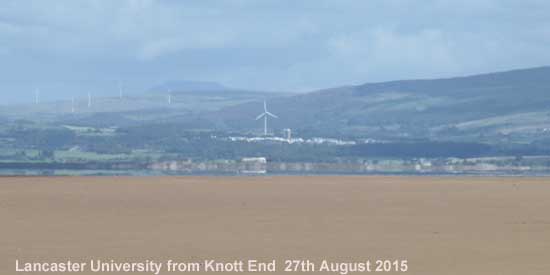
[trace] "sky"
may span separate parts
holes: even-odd
[[[50,100],[91,92],[103,95],[118,94],[118,82],[129,92],[139,93],[168,80],[216,81],[227,86],[254,90],[302,92],[331,87],[402,79],[447,77],[540,66],[550,65],[550,1],[544,0],[354,0],[195,0],[78,0],[2,0],[0,7],[0,103],[30,101],[38,87],[43,97]]]

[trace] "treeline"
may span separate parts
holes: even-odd
[[[77,141],[76,136],[72,131],[62,128],[47,128],[43,129],[37,128],[29,128],[27,129],[14,129],[3,135],[11,139],[12,139],[14,144],[11,145],[17,148],[27,148],[47,150],[55,150],[74,143]]]
[[[445,142],[428,142],[427,141],[411,143],[407,142],[399,143],[390,143],[367,144],[352,146],[342,150],[343,155],[366,157],[370,156],[374,157],[411,158],[438,158],[453,157],[462,158],[477,157],[493,155],[499,151],[487,144],[473,143]]]
[[[136,150],[144,150],[148,152],[164,153],[181,159],[190,158],[200,160],[229,159],[239,159],[245,157],[266,157],[272,161],[303,162],[331,162],[338,159],[353,158],[397,158],[401,159],[418,158],[446,158],[453,157],[462,158],[492,156],[515,156],[550,155],[550,147],[547,143],[492,145],[479,143],[447,142],[423,140],[411,141],[396,141],[389,143],[376,143],[345,146],[302,144],[293,144],[270,142],[259,143],[251,142],[231,142],[222,138],[226,133],[211,131],[190,131],[181,125],[175,124],[158,124],[121,128],[112,135],[76,135],[73,131],[63,128],[15,128],[3,132],[0,137],[11,142],[2,144],[2,146],[20,149],[31,148],[45,151],[66,150],[77,146],[83,151],[94,152],[102,154],[130,154]]]

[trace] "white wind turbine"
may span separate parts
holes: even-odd
[[[88,108],[91,108],[92,104],[92,95],[89,91],[88,93]]]
[[[38,105],[40,101],[40,89],[36,88],[35,91],[35,104]]]
[[[123,86],[121,82],[119,80],[118,84],[119,92],[119,99],[122,100],[123,98]]]
[[[274,118],[278,118],[279,117],[269,112],[267,109],[266,101],[264,99],[264,112],[257,116],[256,119],[257,120],[261,119],[263,116],[264,120],[264,135],[267,136],[267,126],[268,116],[270,116]]]

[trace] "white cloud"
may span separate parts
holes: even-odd
[[[92,78],[102,79],[123,73],[125,78],[143,81],[143,75],[150,76],[153,81],[162,77],[180,77],[229,81],[230,85],[254,88],[293,89],[303,87],[323,87],[346,84],[416,77],[435,77],[550,64],[550,54],[547,46],[550,42],[550,2],[539,0],[516,1],[508,0],[379,0],[369,1],[335,0],[284,1],[278,0],[254,1],[248,0],[186,1],[164,0],[62,0],[52,1],[30,0],[5,0],[0,8],[0,52],[5,62],[16,65],[0,68],[0,79],[38,78],[44,74],[39,68],[51,63],[50,70],[69,79],[77,73]]]

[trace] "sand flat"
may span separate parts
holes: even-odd
[[[405,259],[409,261],[409,274],[550,274],[550,179],[536,178],[327,176],[312,177],[282,176],[273,177],[72,177],[0,178],[0,274],[15,274],[15,259],[26,261],[49,261],[102,259],[122,261],[167,260],[190,261],[207,259],[228,260],[243,259],[278,260],[279,274],[283,274],[284,259],[300,259],[344,261],[356,261],[380,259]]]

